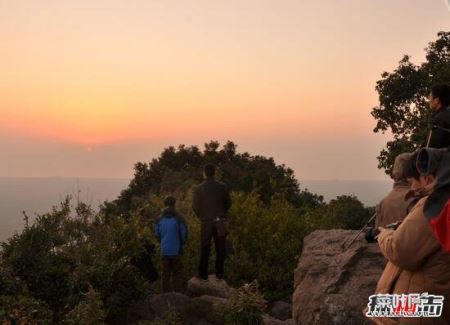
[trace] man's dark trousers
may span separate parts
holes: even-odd
[[[173,291],[178,292],[182,292],[183,288],[182,256],[162,256],[162,292],[169,292]]]
[[[212,222],[203,222],[201,225],[201,251],[199,267],[199,276],[202,278],[207,279],[208,275],[208,270],[209,258],[211,247],[211,242],[213,238],[214,240],[216,254],[215,269],[215,273],[217,277],[223,278],[224,274],[224,264],[226,253],[226,236],[218,236],[217,231],[216,223],[211,221]]]

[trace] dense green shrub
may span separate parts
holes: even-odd
[[[85,298],[73,309],[69,312],[65,318],[65,324],[72,325],[84,324],[87,325],[96,325],[104,323],[105,315],[103,308],[103,303],[100,298],[98,293],[91,287],[90,287],[88,292],[85,294]]]
[[[231,284],[237,286],[256,279],[260,285],[267,299],[288,299],[292,293],[292,283],[293,275],[301,248],[301,242],[307,231],[306,225],[298,211],[294,206],[285,200],[274,200],[270,206],[265,206],[256,193],[247,194],[241,193],[234,193],[232,197],[233,203],[230,213],[232,223],[231,232],[229,238],[232,249],[227,262],[227,273]]]
[[[331,200],[329,203],[317,209],[310,210],[305,214],[305,218],[310,226],[311,229],[332,229],[336,228],[347,229],[360,229],[368,221],[375,211],[375,209],[366,207],[354,196],[343,195]]]
[[[0,320],[1,324],[52,324],[53,320],[53,314],[49,307],[44,303],[30,296],[14,295],[12,296],[0,295]]]
[[[145,295],[149,287],[138,270],[130,263],[130,258],[142,252],[141,238],[145,229],[138,217],[134,217],[127,222],[120,218],[115,218],[105,223],[101,216],[95,213],[87,206],[81,203],[72,208],[68,198],[59,207],[55,207],[52,212],[39,216],[34,223],[2,244],[1,259],[1,271],[13,279],[18,279],[33,298],[48,305],[53,312],[53,322],[60,322],[69,311],[74,309],[83,299],[83,293],[92,287],[100,294],[108,319],[114,319],[123,315],[128,305]],[[7,286],[1,288],[0,297],[5,297],[9,295]]]
[[[290,203],[283,199],[275,199],[269,207],[260,199],[258,193],[232,193],[233,204],[229,214],[231,221],[231,232],[227,239],[228,255],[226,262],[227,281],[233,286],[238,286],[254,280],[258,281],[267,299],[288,299],[292,293],[292,283],[293,275],[301,248],[302,239],[308,232],[308,226],[299,211]],[[184,276],[185,280],[196,274],[198,265],[200,241],[200,223],[191,211],[191,197],[188,196],[177,201],[177,210],[185,219],[189,229],[189,238],[183,253]],[[162,207],[162,199],[154,196],[148,199],[152,204]],[[213,272],[215,257],[213,248],[210,263],[210,271]],[[152,226],[155,216],[148,219],[147,223]],[[152,233],[150,239],[156,241]],[[159,268],[159,260],[156,258],[156,263]],[[155,209],[156,216],[159,210]]]
[[[253,281],[252,283],[246,284],[237,289],[232,289],[230,296],[224,306],[223,315],[226,325],[239,325],[243,324],[252,325],[257,325],[262,324],[262,317],[266,306],[266,302],[262,294],[259,292],[257,282]]]

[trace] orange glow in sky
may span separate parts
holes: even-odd
[[[294,146],[306,138],[326,144],[332,138],[363,139],[377,148],[370,155],[376,170],[375,158],[384,140],[371,134],[375,123],[369,113],[377,103],[375,84],[383,71],[393,69],[404,53],[411,54],[416,61],[423,60],[425,46],[441,30],[449,30],[450,15],[442,1],[362,1],[358,0],[330,1],[251,1],[178,1],[110,0],[50,1],[0,0],[0,134],[5,138],[25,137],[83,146],[91,153],[97,146],[134,141],[155,141],[159,143],[185,143],[187,139],[203,142],[213,139],[238,139],[245,144],[247,139],[264,138],[277,139],[285,146]]]

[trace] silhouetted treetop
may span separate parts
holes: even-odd
[[[139,162],[134,165],[134,176],[127,189],[123,190],[117,200],[104,206],[109,211],[127,215],[132,210],[138,208],[142,198],[148,197],[149,194],[161,195],[177,193],[181,195],[203,180],[202,172],[204,165],[209,163],[214,164],[218,167],[217,178],[227,184],[232,191],[240,191],[248,193],[254,191],[258,194],[263,202],[268,203],[275,197],[283,197],[299,208],[315,207],[322,204],[322,197],[310,193],[306,190],[301,191],[298,182],[295,177],[293,170],[283,165],[277,165],[273,159],[258,155],[251,155],[247,152],[238,153],[236,144],[230,141],[221,147],[218,141],[210,141],[204,145],[203,152],[196,146],[189,146],[181,145],[176,148],[172,146],[165,148],[158,158],[152,159],[150,163]]]

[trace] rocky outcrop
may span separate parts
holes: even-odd
[[[178,293],[173,292],[155,295],[133,305],[128,311],[127,324],[137,324],[142,321],[166,318],[170,312],[176,313],[183,324],[192,325],[202,324],[207,325],[218,325],[222,324],[220,312],[221,312],[221,306],[226,300],[222,298],[209,296],[191,297]]]
[[[361,235],[348,249],[343,249],[342,244],[355,236],[358,231],[346,230],[318,230],[305,237],[302,252],[295,274],[293,301],[293,311],[294,319],[297,324],[365,324],[369,323],[361,311],[367,306],[369,296],[373,293],[386,261],[379,251],[377,244],[367,244]]]
[[[142,301],[140,301],[129,308],[127,316],[127,324],[138,324],[141,322],[167,318],[169,313],[176,314],[182,324],[191,325],[219,325],[224,323],[224,307],[230,294],[231,289],[224,280],[217,280],[214,276],[210,276],[208,281],[203,281],[197,278],[190,279],[188,283],[188,290],[187,295],[175,292],[153,295]],[[263,314],[263,325],[294,325],[293,319],[285,320],[289,312],[290,305],[279,302],[273,306],[275,313],[270,316],[267,314]],[[282,315],[283,319],[276,319],[277,315]]]

